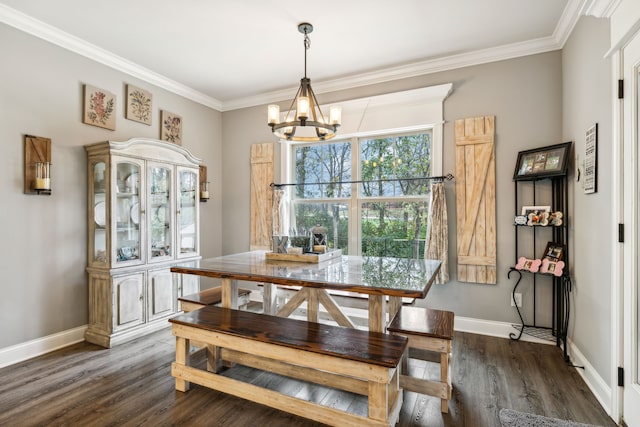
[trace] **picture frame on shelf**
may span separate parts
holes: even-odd
[[[548,242],[544,251],[542,258],[543,260],[546,259],[553,262],[557,262],[562,260],[564,256],[564,252],[565,250],[564,245],[559,244],[554,242]]]
[[[523,206],[522,210],[522,214],[526,221],[526,225],[531,226],[547,226],[549,223],[549,219],[551,208],[550,206]]]
[[[513,178],[515,180],[531,180],[535,179],[566,175],[567,173],[571,142],[557,144],[519,152]]]
[[[551,212],[551,206],[522,206],[521,213],[521,215],[527,216],[532,213],[536,213]]]

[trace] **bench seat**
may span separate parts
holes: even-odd
[[[399,365],[406,351],[408,340],[403,337],[304,321],[212,306],[208,306],[170,319],[173,333],[176,337],[176,362],[172,364],[172,374],[176,379],[176,390],[187,391],[191,382],[301,416],[332,425],[347,426],[373,425],[378,426],[393,426],[398,420],[403,398],[399,388]],[[233,362],[368,396],[368,416],[363,416],[321,405],[217,374],[221,367],[221,360]],[[196,340],[207,345],[209,372],[189,366],[189,340]]]
[[[392,334],[407,337],[409,341],[409,348],[439,354],[440,370],[440,381],[435,381],[408,376],[408,362],[409,352],[405,355],[402,365],[402,373],[400,379],[400,384],[403,389],[423,394],[439,397],[441,401],[441,412],[448,413],[448,402],[451,398],[452,391],[451,370],[452,345],[454,332],[454,312],[418,307],[403,306],[388,326],[387,331]],[[424,360],[431,360],[426,358],[419,357]]]

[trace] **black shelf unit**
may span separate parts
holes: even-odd
[[[569,361],[566,342],[570,311],[570,303],[571,281],[569,269],[570,250],[568,243],[568,183],[566,174],[558,176],[539,178],[521,179],[514,181],[515,191],[515,211],[517,216],[520,212],[523,205],[522,201],[525,197],[524,191],[528,192],[533,205],[551,205],[551,212],[559,211],[563,213],[563,222],[561,226],[519,225],[514,224],[515,240],[515,253],[514,266],[521,255],[534,259],[539,259],[548,241],[564,246],[563,259],[565,265],[562,276],[556,276],[551,274],[533,273],[511,267],[507,275],[509,279],[517,279],[512,291],[512,299],[515,303],[515,294],[524,276],[531,276],[533,291],[533,316],[532,323],[526,323],[520,309],[516,304],[516,308],[521,324],[512,326],[519,332],[510,334],[511,340],[518,340],[525,334],[548,340],[555,341],[556,345],[563,348],[565,361]],[[551,327],[538,325],[536,318],[537,290],[538,286],[548,285],[550,281],[552,286],[552,323]],[[519,237],[521,233],[527,233],[532,246],[527,251],[520,247]],[[550,200],[545,196],[543,204],[539,199],[539,190],[545,190],[547,195],[550,191]]]

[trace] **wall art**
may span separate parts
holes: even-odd
[[[115,130],[116,120],[115,107],[116,99],[115,94],[109,92],[90,85],[84,84],[84,91],[83,123],[104,128],[111,130]]]
[[[126,87],[126,110],[125,117],[130,120],[139,122],[150,126],[152,122],[152,95],[150,92],[136,86],[128,84]]]
[[[181,116],[163,110],[161,113],[161,140],[171,142],[177,145],[182,145],[182,129],[183,121]]]
[[[589,129],[586,133],[585,149],[584,172],[584,180],[583,184],[584,188],[584,193],[587,194],[595,193],[597,190],[597,155],[598,133],[598,126],[597,123]]]

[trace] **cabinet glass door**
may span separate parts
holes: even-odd
[[[150,262],[165,260],[173,258],[173,247],[172,208],[172,177],[173,169],[171,165],[155,164],[150,164],[148,168],[148,176],[149,198],[147,213],[149,242],[148,246],[149,250],[148,258]]]
[[[106,187],[106,179],[105,174],[106,166],[106,162],[100,161],[93,165],[93,214],[93,229],[92,244],[93,252],[90,256],[93,258],[93,263],[102,264],[107,264],[107,210]]]
[[[190,256],[198,252],[199,243],[198,240],[198,197],[197,193],[198,187],[198,171],[190,168],[178,168],[178,189],[179,193],[178,208],[178,246],[179,250],[177,257],[181,257]]]
[[[143,177],[141,173],[143,162],[137,162],[133,160],[115,162],[114,172],[116,185],[112,209],[113,216],[112,221],[113,225],[113,245],[115,265],[132,264],[138,264],[142,262],[142,249],[141,245],[143,230],[143,220],[144,210],[141,204],[145,202],[140,198]]]

